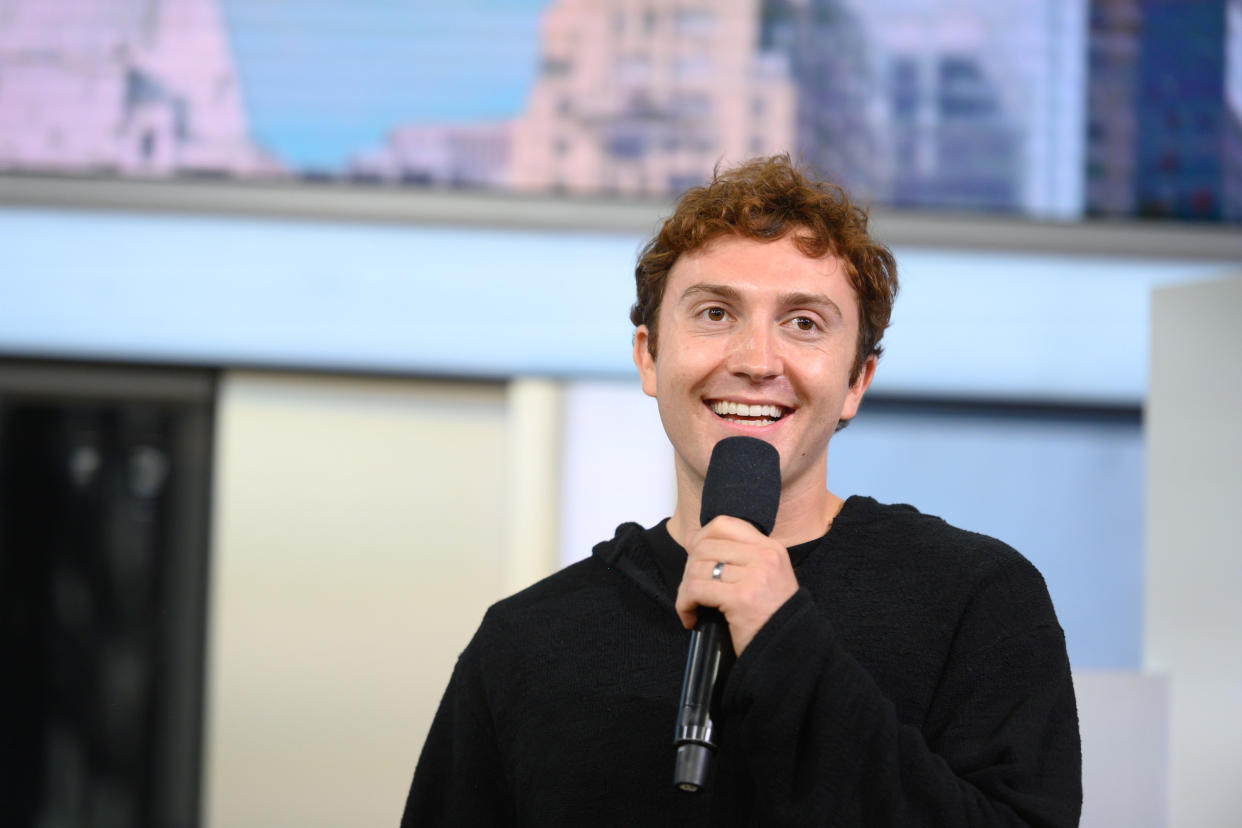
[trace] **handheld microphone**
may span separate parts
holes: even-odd
[[[678,789],[696,793],[704,786],[715,746],[711,710],[722,682],[717,682],[733,654],[727,624],[719,610],[709,607],[698,607],[698,620],[692,632],[675,732],[676,757],[674,783]],[[752,437],[736,436],[721,440],[714,447],[705,478],[701,506],[700,522],[703,526],[720,514],[746,519],[765,535],[771,535],[779,505],[781,483],[778,451],[768,443]]]

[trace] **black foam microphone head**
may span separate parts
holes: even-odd
[[[714,447],[705,479],[701,504],[700,523],[704,525],[720,514],[746,519],[765,535],[771,535],[780,502],[781,482],[778,452],[771,444],[753,437],[735,436],[720,440]]]

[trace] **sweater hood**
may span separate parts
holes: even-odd
[[[610,570],[617,572],[632,581],[647,595],[662,605],[672,607],[675,597],[661,575],[653,550],[649,547],[646,537],[647,530],[637,523],[627,522],[617,527],[613,538],[596,544],[592,550],[592,559]]]

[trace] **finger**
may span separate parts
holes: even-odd
[[[736,560],[715,560],[706,557],[692,562],[693,576],[702,580],[708,580],[720,583],[736,583],[743,575],[742,570],[745,566],[745,562]]]
[[[689,630],[693,629],[697,623],[697,605],[687,609],[679,606],[677,612],[680,621],[684,629]]]
[[[686,587],[685,578],[675,600],[675,609],[683,627],[691,630],[697,622],[697,614],[698,602],[689,594],[690,592]]]
[[[697,612],[699,607],[714,607],[719,608],[724,597],[725,584],[711,580],[709,575],[708,579],[683,580],[675,602],[675,609],[685,629],[692,629],[697,622]]]
[[[696,541],[687,547],[687,565],[696,565],[707,561],[709,567],[720,561],[730,564],[742,565],[753,555],[754,545],[730,539],[718,539],[709,537]]]
[[[782,545],[756,533],[757,537],[756,541],[725,538],[705,537],[692,542],[687,546],[687,566],[695,566],[694,574],[699,574],[697,567],[706,562],[709,568],[720,561],[741,567],[756,565],[789,567],[788,551]]]
[[[765,537],[754,525],[743,519],[727,515],[720,515],[701,527],[691,538],[704,538],[711,537],[721,539],[752,542]]]

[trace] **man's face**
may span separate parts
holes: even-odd
[[[733,236],[719,238],[703,248],[680,257],[670,272],[658,316],[658,356],[649,355],[649,329],[641,325],[635,335],[634,356],[646,394],[656,397],[663,425],[676,453],[678,480],[701,488],[713,446],[727,436],[748,435],[770,442],[780,453],[784,495],[825,488],[826,447],[840,419],[853,417],[874,373],[875,359],[868,359],[856,382],[850,383],[858,332],[858,303],[841,261],[831,256],[813,259],[800,252],[790,236],[768,243]]]

